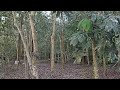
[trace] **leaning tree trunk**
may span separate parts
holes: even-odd
[[[33,18],[35,14],[34,10],[33,12],[32,10],[31,13],[29,15],[29,21],[31,28],[32,33],[33,47],[33,54],[32,61],[33,69],[36,74],[37,79],[38,78],[38,70],[36,65],[37,63],[37,57],[38,49],[37,42],[36,31],[34,25]],[[36,70],[37,72],[35,72]]]
[[[23,59],[24,54],[24,50],[23,45],[20,34],[18,34],[17,47],[17,60],[15,61],[16,67],[16,69],[20,70],[20,59]],[[23,24],[23,16],[21,16],[20,19],[20,25],[19,27],[22,31],[23,26],[22,28]],[[26,36],[26,32],[24,30],[23,35],[24,36]]]
[[[55,59],[54,61],[55,48],[55,31],[56,27],[55,29],[56,19],[56,13],[54,13],[53,16],[53,23],[52,21],[53,25],[53,29],[51,37],[51,71],[54,71],[54,65],[55,67],[54,63]]]
[[[95,45],[95,41],[93,37],[92,42],[92,48],[93,60],[93,65],[94,71],[93,69],[94,74],[94,78],[97,79],[99,78],[98,69],[96,57]]]
[[[30,70],[32,74],[35,78],[38,78],[34,72],[33,73],[32,60],[30,56],[28,48],[25,42],[25,40],[23,36],[22,28],[20,28],[18,24],[17,24],[15,12],[13,10],[12,12],[14,20],[14,25],[16,26],[19,33],[21,37],[21,39],[23,43],[25,52],[26,52],[27,59],[29,64]],[[36,72],[37,72],[37,71],[36,70]]]

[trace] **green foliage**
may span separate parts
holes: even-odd
[[[70,38],[70,42],[71,40],[70,45],[76,46],[78,43],[78,38],[77,37],[79,36],[77,32],[76,34],[72,35],[74,36]]]
[[[74,13],[70,13],[69,11],[58,11],[57,15],[61,21],[60,15],[61,16],[62,14],[65,19],[64,36],[65,46],[65,50],[67,45],[69,42],[71,46],[69,46],[69,53],[71,54],[75,49],[76,48],[79,50],[74,53],[82,53],[84,49],[91,49],[91,37],[93,37],[93,35],[96,42],[96,47],[97,55],[102,58],[104,55],[105,57],[105,59],[109,61],[113,61],[118,57],[115,51],[120,49],[120,36],[119,38],[120,32],[120,19],[119,12],[107,11],[74,11]],[[0,17],[5,17],[5,20],[1,20],[0,18],[0,53],[4,53],[5,51],[6,56],[11,57],[9,58],[16,56],[16,34],[18,33],[13,26],[13,18],[11,12],[7,11],[1,11],[0,13]],[[52,19],[50,16],[49,19],[46,15],[42,14],[42,11],[38,11],[36,15],[35,16],[35,27],[37,32],[37,36],[38,42],[39,52],[42,52],[43,56],[46,52],[47,54],[47,56],[50,52],[50,39],[52,28]],[[56,33],[55,44],[56,52],[59,53],[60,49],[60,45],[59,36],[61,31],[62,23],[60,25],[59,21],[56,20]],[[28,13],[19,11],[16,13],[23,14],[24,16],[24,23],[23,28],[27,30],[29,33],[30,27],[28,21]],[[91,18],[89,19],[86,17],[90,16]],[[19,16],[17,19],[19,23]],[[55,13],[56,11],[52,12]],[[67,19],[65,18],[69,18],[70,19]],[[92,53],[90,52],[89,52],[90,54]]]
[[[78,24],[78,29],[81,29],[86,32],[91,32],[93,29],[92,23],[91,20],[90,20],[86,18],[84,19],[82,19]]]
[[[70,45],[76,46],[78,43],[82,43],[86,40],[86,36],[83,34],[79,32],[78,32],[74,34],[73,34],[71,38],[69,39],[70,41]]]

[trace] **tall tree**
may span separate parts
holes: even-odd
[[[97,79],[99,78],[98,69],[97,63],[96,54],[95,41],[93,36],[92,41],[92,49],[93,61],[93,65],[94,71],[93,69],[94,74],[94,78]]]
[[[31,28],[32,35],[32,39],[33,43],[32,41],[33,45],[32,43],[33,47],[33,55],[32,60],[33,58],[32,63],[33,66],[34,64],[34,69],[33,67],[34,72],[37,71],[36,73],[36,77],[38,77],[38,72],[36,64],[37,64],[36,61],[37,61],[37,57],[38,49],[37,42],[36,31],[34,25],[34,21],[35,11],[31,11],[29,15],[29,21]]]
[[[54,40],[55,36],[55,32],[56,30],[55,29],[56,17],[59,17],[61,14],[61,17],[63,17],[63,13],[65,13],[65,15],[69,16],[69,12],[68,11],[64,12],[66,11],[53,11],[52,13],[53,17],[52,15],[53,21],[53,29],[51,37],[51,71],[55,70],[54,69],[54,54],[55,54],[54,50],[55,44]],[[64,39],[63,41],[64,37],[63,33],[64,35],[63,29],[62,27],[62,30],[61,37],[62,35],[61,40],[61,55],[62,65],[62,69],[64,65],[64,53],[63,55],[64,51]],[[64,21],[63,18],[62,21]]]
[[[60,43],[61,47],[61,55],[62,67],[62,71],[64,68],[65,59],[64,61],[65,58],[65,52],[64,48],[65,50],[64,45],[64,19],[63,12],[61,13],[62,15],[61,14],[62,24],[61,37]]]
[[[37,71],[34,70],[34,65],[32,65],[32,60],[30,56],[28,47],[25,42],[25,40],[23,34],[22,28],[20,28],[18,24],[16,19],[16,15],[15,11],[12,11],[13,16],[14,20],[14,25],[16,26],[19,33],[21,37],[21,39],[23,43],[25,52],[26,52],[27,59],[29,64],[30,70],[33,76],[37,79],[38,79],[38,76],[36,74]]]
[[[86,18],[81,20],[78,25],[78,31],[80,28],[81,32],[80,30],[77,34],[76,32],[74,39],[73,37],[71,41],[72,45],[74,43],[75,46],[78,42],[78,40],[81,44],[87,42],[85,43],[89,44],[89,40],[88,42],[89,38],[90,38],[92,45],[91,44],[92,49],[93,61],[93,66],[94,78],[97,79],[99,78],[98,69],[97,65],[96,52],[96,45],[95,36],[95,32],[94,28],[95,30],[93,22],[91,21],[91,17],[88,18],[87,16]],[[77,42],[76,40],[77,37]],[[87,47],[88,49],[88,44]],[[85,46],[84,48],[86,48]],[[73,42],[74,41],[76,42]]]
[[[55,49],[54,51],[55,47],[55,35],[56,27],[55,26],[56,22],[56,18],[57,10],[55,13],[54,12],[52,16],[53,22],[52,20],[53,28],[51,38],[51,71],[54,71],[54,66],[55,68],[54,62],[55,60],[54,59]]]

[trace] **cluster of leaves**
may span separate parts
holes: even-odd
[[[91,46],[91,39],[94,38],[96,42],[96,48],[98,53],[97,54],[98,57],[102,57],[99,59],[100,61],[103,56],[107,59],[105,60],[107,60],[112,62],[116,60],[117,60],[117,56],[118,56],[117,52],[116,39],[118,38],[119,28],[119,24],[120,26],[119,22],[118,24],[119,18],[120,17],[116,16],[111,15],[111,16],[107,14],[108,15],[104,15],[100,14],[102,15],[94,14],[95,13],[91,14],[91,22],[90,20],[86,18],[81,20],[80,21],[78,24],[78,29],[79,31],[75,30],[78,32],[74,34],[73,34],[71,38],[70,39],[70,44],[74,46],[76,46],[80,45],[83,49],[84,50],[86,48],[90,48]],[[117,43],[118,45],[118,42]],[[85,47],[86,46],[88,47]]]

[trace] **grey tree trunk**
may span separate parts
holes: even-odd
[[[104,69],[103,74],[105,78],[106,75],[106,61],[104,57],[103,58],[103,67]]]
[[[33,68],[33,72],[35,75],[38,80],[38,70],[36,65],[37,63],[37,57],[38,49],[37,42],[36,31],[34,25],[33,16],[34,18],[35,13],[36,12],[32,11],[31,12],[29,15],[29,21],[31,28],[32,33],[33,47],[33,53],[32,62]]]
[[[23,43],[24,49],[26,53],[27,59],[29,64],[30,70],[33,76],[37,78],[34,74],[33,71],[32,59],[31,58],[29,52],[28,47],[25,42],[25,40],[23,34],[22,28],[20,28],[18,24],[16,19],[16,15],[15,11],[12,11],[13,16],[14,20],[14,25],[16,26],[19,33],[21,37],[21,39]]]
[[[88,65],[90,65],[89,56],[89,49],[87,49],[87,57]]]
[[[55,59],[54,61],[55,57],[54,58],[55,50],[55,36],[56,26],[55,28],[56,20],[56,16],[57,12],[53,14],[53,29],[51,37],[51,72],[53,72],[55,67],[54,63]]]
[[[93,60],[93,66],[94,70],[93,68],[94,76],[94,78],[97,79],[99,78],[98,69],[96,57],[95,46],[95,41],[93,37],[92,44],[92,48]]]

